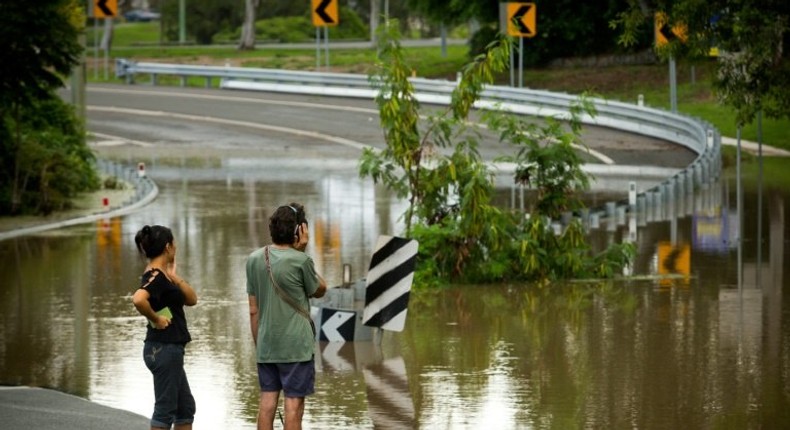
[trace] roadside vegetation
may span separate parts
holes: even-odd
[[[78,62],[82,48],[78,42],[78,34],[82,31],[85,20],[81,3],[73,0],[54,0],[40,4],[28,4],[21,2],[0,2],[0,39],[7,42],[0,51],[0,171],[0,215],[44,214],[69,208],[74,198],[80,193],[97,189],[100,181],[93,167],[94,156],[85,143],[83,124],[75,115],[73,108],[62,100],[55,91],[63,85],[62,80]]]
[[[596,115],[593,106],[582,97],[572,109],[568,128],[561,120],[550,118],[536,122],[503,112],[488,112],[483,117],[488,129],[498,134],[501,140],[513,146],[513,155],[502,159],[515,164],[514,181],[534,189],[535,198],[526,212],[503,210],[493,205],[494,173],[478,152],[480,136],[468,127],[470,112],[485,86],[509,66],[510,40],[501,38],[461,70],[460,82],[453,92],[450,105],[443,111],[429,116],[426,122],[421,122],[422,111],[409,79],[411,68],[404,57],[397,25],[389,25],[379,33],[379,56],[374,75],[381,86],[376,100],[387,146],[382,150],[365,149],[360,164],[360,174],[381,184],[409,203],[404,215],[405,235],[418,240],[420,245],[416,277],[418,284],[429,285],[445,283],[486,283],[508,281],[542,281],[558,279],[611,277],[622,272],[636,253],[632,243],[614,244],[602,251],[593,251],[587,242],[581,221],[576,220],[556,231],[551,225],[562,213],[582,209],[581,194],[588,189],[590,178],[582,169],[583,160],[573,146],[582,144],[580,114]]]

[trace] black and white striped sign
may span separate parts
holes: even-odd
[[[406,316],[410,291],[414,275],[418,245],[418,241],[390,236],[380,236],[377,241],[376,248],[371,259],[370,267],[368,272],[363,317],[364,325],[381,328],[392,331],[402,331],[405,325]]]

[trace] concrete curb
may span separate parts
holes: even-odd
[[[762,155],[767,156],[790,157],[790,151],[774,147],[762,143]],[[742,149],[752,153],[757,154],[760,146],[758,143],[744,140],[742,138],[741,143]],[[729,137],[722,136],[721,141],[722,145],[733,146],[737,146],[737,139]]]

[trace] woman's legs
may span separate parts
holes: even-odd
[[[146,364],[153,376],[155,400],[154,411],[151,420],[151,429],[170,428],[174,422],[177,426],[190,425],[182,428],[189,429],[194,418],[195,405],[183,367],[184,359],[184,345],[153,342],[146,342],[144,348],[144,359]]]

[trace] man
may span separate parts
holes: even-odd
[[[303,206],[295,203],[277,208],[270,218],[269,228],[273,244],[257,250],[249,255],[246,265],[247,288],[252,336],[256,346],[258,374],[261,392],[258,419],[258,430],[272,429],[280,392],[284,392],[285,418],[285,430],[300,430],[306,396],[314,393],[315,369],[314,359],[315,333],[309,310],[309,297],[322,297],[326,291],[326,283],[315,271],[314,262],[304,251],[309,240],[308,227]]]

